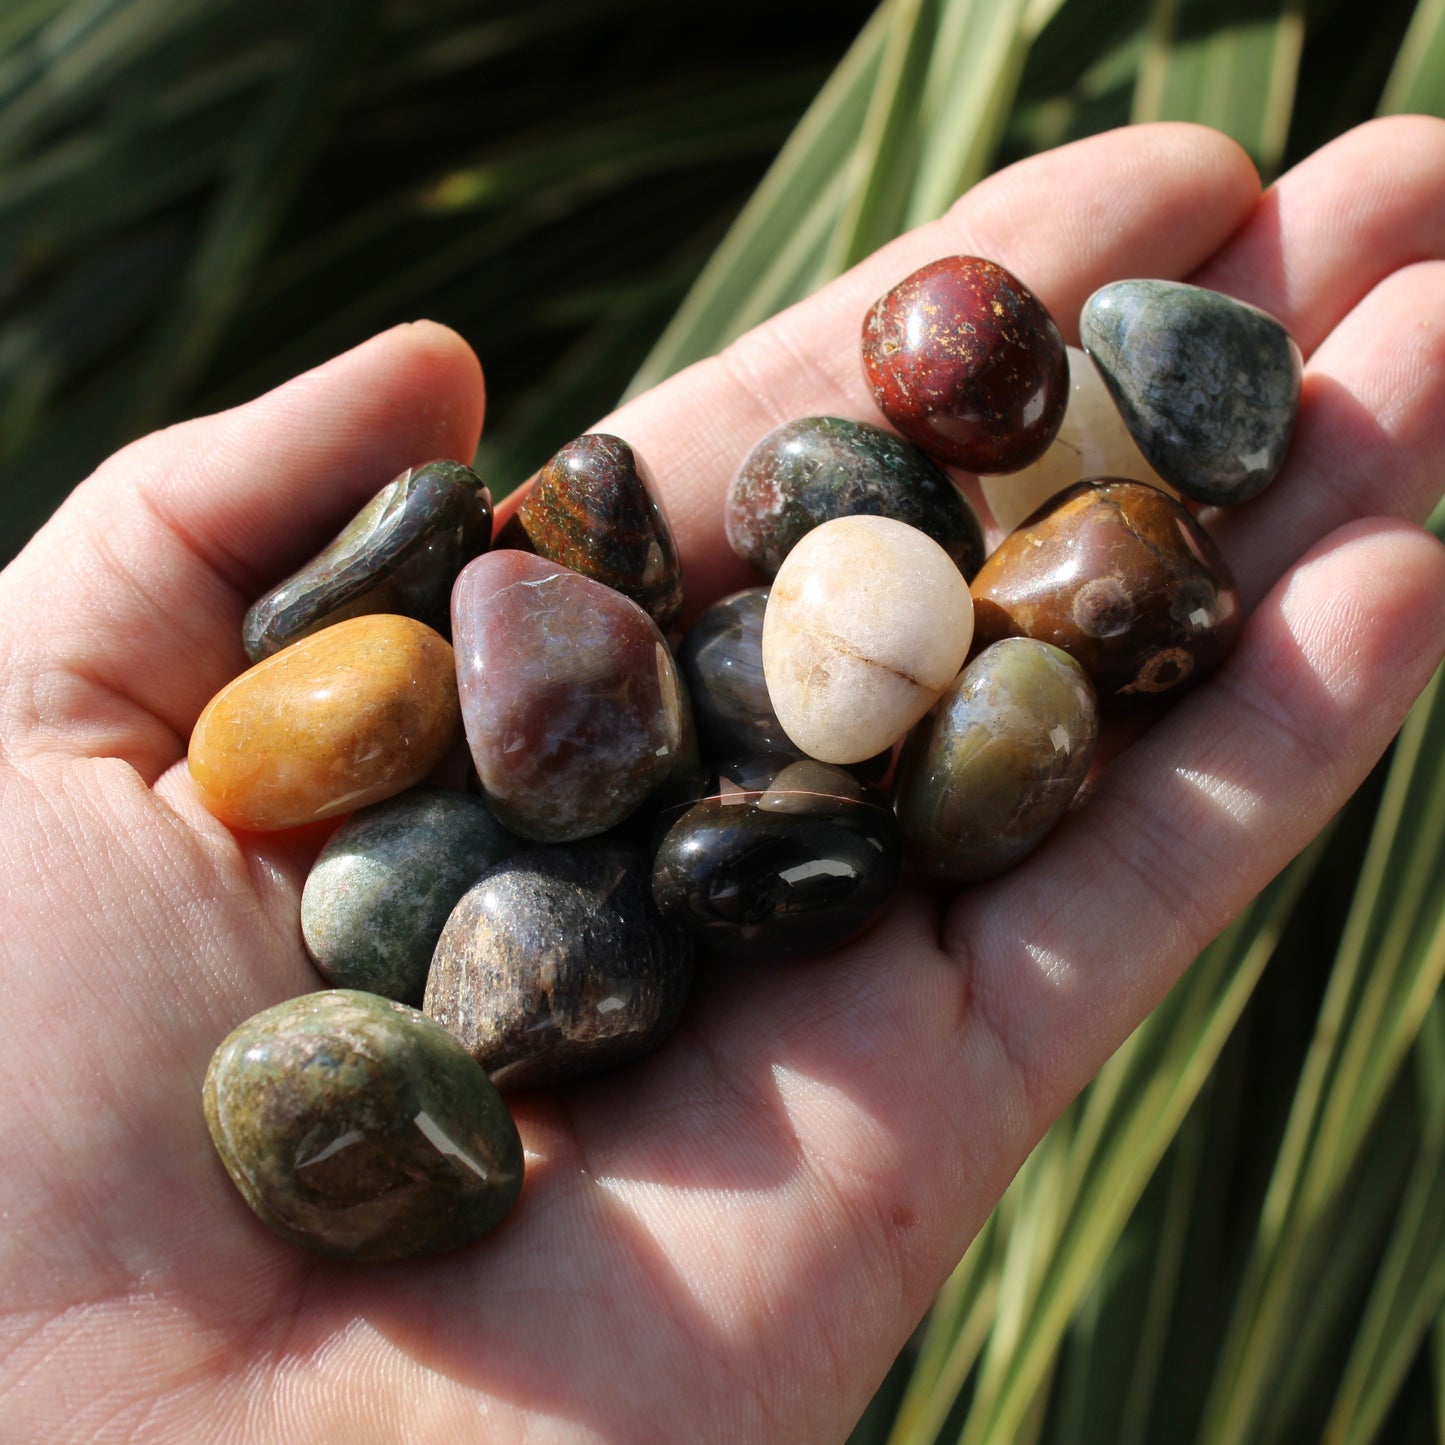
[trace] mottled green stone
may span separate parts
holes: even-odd
[[[502,1089],[561,1083],[612,1068],[656,1048],[676,1025],[690,989],[693,959],[692,940],[659,919],[652,905],[641,851],[616,841],[597,839],[518,854],[486,873],[457,905],[439,940],[426,990],[424,1011],[458,1038]]]
[[[880,515],[905,523],[926,533],[942,546],[967,578],[972,578],[984,559],[983,535],[977,515],[943,470],[921,450],[888,431],[866,423],[831,417],[807,417],[785,423],[764,437],[751,452],[728,488],[724,516],[727,539],[735,552],[771,578],[801,537],[826,521],[849,515]]]
[[[479,797],[443,789],[418,788],[356,812],[331,838],[308,875],[301,901],[302,938],[322,975],[335,987],[359,989],[408,1003],[420,1003],[435,944],[454,905],[484,871],[527,844],[502,828]]]
[[[1248,501],[1266,487],[1283,463],[1293,432],[1301,392],[1302,364],[1299,349],[1281,324],[1263,311],[1213,291],[1168,280],[1123,280],[1097,290],[1085,304],[1080,321],[1081,336],[1140,451],[1165,481],[1187,496],[1217,506]]]
[[[1082,667],[1065,652],[1049,644],[1026,638],[1011,638],[993,644],[977,656],[946,691],[934,712],[918,724],[907,741],[900,763],[896,806],[908,862],[923,874],[956,881],[982,880],[1006,871],[1038,846],[1069,806],[1090,767],[1097,744],[1099,712],[1095,691]]]
[[[466,563],[487,550],[493,517],[490,493],[468,466],[440,459],[408,470],[383,488],[321,553],[250,607],[243,624],[243,645],[254,663],[307,635],[348,618],[380,612],[413,617],[450,639],[450,593],[455,578]]]
[[[569,442],[540,470],[517,512],[498,535],[495,546],[523,550],[556,562],[619,591],[638,603],[664,631],[680,615],[683,601],[683,586],[677,548],[646,465],[626,441],[604,433],[588,433]]]
[[[522,1187],[523,1157],[517,1130],[494,1085],[449,1034],[414,1009],[364,992],[334,990],[301,996],[256,1014],[233,1031],[216,1050],[204,1080],[203,1104],[212,1139],[231,1178],[257,1216],[284,1239],[324,1254],[370,1261],[401,1259],[460,1247],[495,1227],[511,1209]]]

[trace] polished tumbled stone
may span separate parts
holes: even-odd
[[[1096,366],[1084,351],[1067,347],[1070,383],[1067,407],[1057,435],[1039,460],[1014,473],[979,476],[979,487],[1000,530],[1010,531],[1049,499],[1078,482],[1105,476],[1131,479],[1169,490],[1166,483],[1146,460],[1128,430]]]
[[[769,698],[787,735],[803,753],[826,762],[850,765],[871,757],[901,738],[928,709],[960,670],[969,648],[973,623],[968,585],[944,549],[920,531],[886,517],[856,516],[831,520],[806,535],[789,554],[772,585],[764,618],[763,659]]]
[[[527,844],[502,828],[478,796],[437,788],[418,788],[356,812],[330,839],[308,875],[300,903],[303,941],[321,973],[333,987],[360,989],[412,1004],[420,1003],[435,944],[454,905],[484,871]]]
[[[453,627],[465,730],[483,794],[499,821],[510,830],[537,841],[562,842],[597,835],[621,822],[675,770],[685,740],[683,709],[675,663],[655,623],[639,605],[612,589],[546,559],[516,550],[494,550],[467,566],[453,594]]]
[[[663,630],[677,619],[683,604],[683,585],[675,541],[646,466],[628,442],[607,433],[588,433],[566,444],[539,472],[516,513],[498,535],[497,548],[520,548],[561,563],[622,593],[641,605]]]
[[[883,795],[840,768],[809,759],[773,755],[735,760],[713,777],[702,797],[663,815],[652,875],[652,893],[662,917],[689,930],[703,946],[734,957],[767,960],[815,955],[837,948],[869,927],[886,907],[900,869],[898,824]]]
[[[1097,696],[1084,670],[1072,657],[1052,645],[1026,638],[1008,638],[983,649],[945,693],[936,709],[911,734],[900,761],[896,805],[908,862],[920,872],[954,882],[991,878],[1011,867],[1035,849],[1068,808],[1088,772],[1098,740],[1099,712]]]
[[[216,1050],[204,1080],[203,1105],[213,1141],[231,1178],[256,1215],[282,1238],[324,1254],[363,1260],[403,1259],[455,1248],[493,1229],[512,1208],[523,1182],[523,1156],[516,1126],[488,1076],[448,1033],[414,1009],[364,992],[333,990],[300,996],[254,1015],[231,1033]]]
[[[863,367],[880,411],[901,434],[939,459],[979,472],[1013,472],[1038,458],[1054,436],[1065,409],[1069,384],[1064,341],[1047,309],[1017,277],[990,260],[975,256],[950,256],[934,261],[911,274],[878,300],[865,317],[862,336]]]
[[[392,613],[413,617],[448,637],[450,591],[463,565],[487,549],[493,520],[490,493],[471,469],[455,461],[438,460],[407,470],[379,492],[330,545],[298,571],[260,599],[248,610],[243,625],[243,645],[254,663],[302,637],[346,618],[373,613]]]
[[[413,619],[383,614],[352,618],[310,635],[246,670],[212,699],[195,724],[188,750],[189,771],[205,808],[231,827],[261,831],[282,829],[333,817],[399,793],[423,780],[460,737],[460,715],[452,647],[432,629]]]
[[[662,923],[651,904],[642,852],[601,839],[518,854],[485,874],[457,905],[438,942],[423,1005],[425,1012],[451,1032],[504,1089],[563,1082],[614,1067],[650,1051],[674,1029],[691,983],[693,948],[688,936]]]
[[[1190,498],[1224,506],[1247,501],[1264,489],[1281,467],[1295,427],[1303,368],[1299,349],[1279,322],[1256,308],[1203,288],[1162,280],[1126,280],[1103,287],[1088,299],[1081,316],[1081,335],[1140,450],[1164,479]]]
[[[788,552],[802,536],[821,523],[841,516],[862,514],[888,516],[924,531],[942,546],[968,579],[976,573],[984,557],[982,530],[973,509],[943,471],[923,451],[882,428],[867,423],[831,417],[807,417],[785,423],[764,437],[747,457],[729,487],[724,512],[726,534],[733,550],[769,577],[775,574]]]
[[[1135,700],[1171,693],[1198,681],[1224,657],[1236,638],[1243,618],[1238,589],[1228,566],[1208,534],[1179,502],[1152,486],[1125,480],[1106,479],[1069,488],[1012,531],[992,554],[973,582],[975,641],[980,647],[1012,635],[1032,637],[1064,649],[1084,666],[1102,699]]]

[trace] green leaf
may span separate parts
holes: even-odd
[[[1419,113],[1445,116],[1445,0],[1419,0],[1377,109],[1380,114]]]

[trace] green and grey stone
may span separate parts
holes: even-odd
[[[982,528],[974,511],[943,470],[921,450],[883,428],[856,421],[830,417],[807,417],[785,423],[764,437],[751,452],[730,485],[723,515],[728,541],[736,553],[771,578],[802,536],[824,522],[848,515],[883,515],[920,529],[940,544],[970,580],[985,558]]]
[[[990,878],[1013,866],[1038,846],[1068,808],[1091,765],[1098,737],[1099,709],[1096,693],[1084,669],[1067,653],[1043,641],[1015,637],[996,642],[980,653],[949,687],[934,710],[911,733],[900,760],[896,807],[906,856],[915,869],[930,876],[958,882]]]
[[[519,853],[485,874],[457,905],[438,943],[425,994],[424,1011],[453,1034],[504,1090],[557,1083],[602,1071],[645,1054],[664,1040],[678,1021],[690,987],[694,949],[688,936],[660,921],[653,906],[642,853],[629,845],[599,839]]]
[[[1213,291],[1176,282],[1144,279],[1115,282],[1096,291],[1084,305],[1080,323],[1081,337],[1141,452],[1164,480],[1188,497],[1217,506],[1249,501],[1266,487],[1283,463],[1294,429],[1301,389],[1302,361],[1298,347],[1280,323],[1263,311]]]
[[[409,469],[383,488],[321,553],[250,607],[243,623],[243,646],[254,663],[311,633],[353,617],[387,612],[416,618],[450,639],[450,593],[461,567],[489,548],[493,508],[489,491],[470,468],[455,461],[437,460]]]
[[[237,1188],[260,1220],[288,1241],[323,1254],[369,1261],[402,1259],[456,1248],[492,1230],[511,1209],[522,1187],[523,1157],[516,1126],[490,1079],[448,1033],[412,1008],[367,993],[335,990],[300,996],[254,1015],[226,1037],[212,1058],[203,1087],[204,1111],[215,1147]]]
[[[300,904],[303,939],[320,972],[332,986],[365,990],[407,1003],[420,1003],[435,944],[454,905],[484,871],[528,844],[502,828],[479,797],[444,789],[417,788],[356,812],[331,838],[307,877]]]

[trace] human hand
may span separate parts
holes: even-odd
[[[1130,274],[1189,278],[1265,307],[1291,329],[1307,359],[1301,418],[1288,465],[1269,493],[1211,526],[1239,580],[1249,618],[1234,654],[1104,770],[1088,799],[1023,867],[955,896],[904,886],[881,924],[836,956],[781,966],[705,965],[679,1034],[645,1062],[581,1086],[516,1101],[529,1175],[515,1214],[491,1237],[450,1256],[364,1268],[304,1254],[271,1236],[249,1213],[215,1159],[200,1111],[200,1080],[218,1040],[253,1011],[318,986],[296,926],[300,885],[322,833],[234,836],[197,806],[183,758],[200,707],[243,666],[239,619],[254,597],[317,549],[375,488],[416,460],[472,455],[482,418],[481,376],[463,343],[430,324],[398,328],[246,407],[149,437],[107,462],[0,578],[0,873],[7,902],[2,1038],[0,1412],[11,1440],[441,1440],[839,1440],[1035,1140],[1213,936],[1324,823],[1373,764],[1445,650],[1445,552],[1417,527],[1440,494],[1445,360],[1445,125],[1400,119],[1355,131],[1297,168],[1262,198],[1244,155],[1218,135],[1175,125],[1118,132],[1025,162],[976,188],[943,220],[896,242],[818,295],[598,424],[631,440],[656,475],[680,545],[691,611],[750,579],[723,542],[721,500],[729,475],[755,440],[783,419],[817,413],[874,417],[857,356],[866,306],[924,260],[964,251],[996,257],[1038,292],[1073,342],[1080,303],[1100,283]]]

